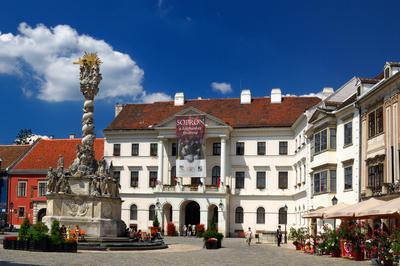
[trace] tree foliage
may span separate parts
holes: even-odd
[[[29,144],[29,140],[28,140],[33,134],[31,129],[21,129],[18,133],[15,140],[15,144],[20,145]]]

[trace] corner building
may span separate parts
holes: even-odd
[[[305,131],[307,124],[307,110],[319,103],[321,99],[314,97],[282,97],[280,89],[273,89],[270,97],[252,98],[250,90],[242,90],[240,98],[222,99],[207,99],[185,100],[183,93],[176,93],[174,101],[158,102],[151,104],[137,104],[117,105],[115,111],[116,117],[104,131],[105,139],[105,158],[108,163],[112,162],[121,183],[120,195],[123,200],[122,218],[128,226],[147,231],[157,215],[162,228],[166,233],[167,224],[172,221],[180,233],[184,224],[204,224],[206,228],[214,223],[225,236],[238,236],[249,227],[256,231],[272,237],[278,225],[286,226],[306,226],[306,221],[300,217],[309,209],[307,198],[307,180],[309,153]],[[204,115],[206,123],[205,138],[206,177],[176,177],[176,115]]]

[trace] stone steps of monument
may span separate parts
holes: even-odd
[[[163,241],[155,241],[153,242],[79,242],[78,245],[78,250],[101,250],[105,251],[110,250],[144,250],[161,249],[168,248],[168,244],[167,246]]]

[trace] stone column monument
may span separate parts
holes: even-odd
[[[61,224],[68,225],[72,228],[78,225],[82,229],[86,231],[89,236],[98,237],[112,237],[121,236],[124,232],[125,226],[121,219],[121,200],[119,196],[119,181],[114,178],[112,163],[108,168],[104,159],[96,162],[94,150],[95,131],[93,114],[94,110],[94,98],[97,94],[99,90],[98,86],[102,78],[100,71],[100,66],[101,62],[96,53],[87,53],[75,63],[80,65],[80,89],[85,99],[83,108],[82,125],[82,143],[76,147],[76,157],[70,167],[65,170],[63,157],[61,154],[58,161],[57,169],[49,169],[47,177],[47,208],[46,215],[43,219],[46,224],[50,227],[53,220],[59,220]]]

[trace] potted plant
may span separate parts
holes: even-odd
[[[204,232],[203,237],[206,246],[207,248],[207,244],[208,245],[213,247],[214,245],[214,238],[216,242],[216,248],[221,248],[222,246],[223,235],[214,230],[208,230]],[[207,240],[211,239],[212,238],[212,240],[210,240],[210,242]]]
[[[292,227],[291,229],[290,227],[288,238],[294,242],[292,242],[296,249],[296,250],[300,250],[304,249],[304,246],[305,236],[307,232],[307,229],[305,228],[300,228],[296,229]]]
[[[197,237],[201,237],[199,238],[203,237],[204,231],[205,233],[205,228],[204,224],[197,224],[196,227],[196,233]]]
[[[160,231],[160,227],[159,229],[160,224],[158,220],[158,218],[156,214],[154,221],[153,219],[153,227],[151,229],[151,235],[155,235],[156,233]]]
[[[34,225],[31,226],[28,231],[29,238],[30,244],[30,250],[35,251],[47,251],[48,249],[48,240],[49,238],[47,234],[48,232],[48,227],[44,224],[41,222],[39,222]]]
[[[17,247],[17,249],[26,250],[28,250],[29,244],[29,234],[30,222],[28,218],[24,218],[23,222],[20,227],[18,234]]]
[[[175,236],[176,234],[176,228],[174,223],[173,222],[169,222],[167,225],[167,235],[170,236]]]
[[[212,237],[212,238],[207,239],[206,244],[205,242],[206,248],[207,249],[218,249],[218,241],[217,239]]]
[[[54,251],[62,251],[62,245],[64,241],[64,237],[62,235],[60,231],[60,228],[59,221],[55,220],[52,223],[50,232],[50,236],[51,250]]]

